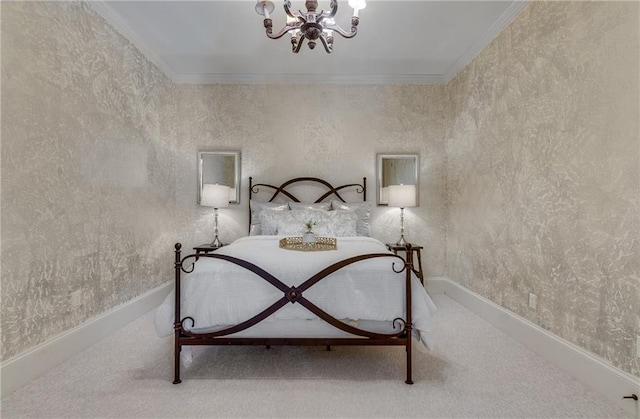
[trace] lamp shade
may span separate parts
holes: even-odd
[[[230,188],[227,186],[215,184],[204,184],[202,190],[201,200],[200,204],[204,206],[208,206],[216,208],[223,208],[228,207],[229,203]]]
[[[388,193],[388,205],[391,207],[398,207],[403,208],[416,206],[416,189],[415,185],[390,185]]]

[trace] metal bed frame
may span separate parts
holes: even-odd
[[[364,254],[342,260],[331,265],[318,272],[296,287],[288,285],[258,266],[247,261],[231,256],[213,253],[182,256],[180,243],[175,244],[175,273],[174,370],[174,384],[180,383],[180,353],[183,345],[263,345],[268,348],[272,345],[309,345],[336,346],[385,345],[404,346],[406,351],[406,384],[412,384],[412,363],[411,275],[413,266],[411,251],[406,252],[407,259],[388,253],[378,253]],[[193,272],[196,261],[201,258],[213,258],[237,265],[254,273],[281,291],[283,295],[269,307],[251,318],[236,325],[208,333],[194,333],[184,326],[186,322],[191,322],[191,328],[195,327],[195,320],[191,317],[181,317],[180,303],[181,274]],[[329,275],[349,265],[365,260],[376,258],[390,258],[390,269],[397,273],[405,272],[405,318],[396,318],[391,324],[400,331],[389,334],[366,331],[347,324],[327,313],[303,296],[305,291]],[[285,338],[271,337],[259,338],[233,337],[229,335],[245,330],[264,320],[287,304],[300,304],[324,321],[336,328],[353,335],[348,337],[322,338]],[[320,202],[333,195],[345,202],[338,192],[346,188],[355,187],[357,192],[363,194],[363,201],[366,201],[366,178],[362,178],[364,183],[343,185],[335,188],[329,183],[321,179],[310,177],[301,177],[289,180],[278,186],[263,184],[254,184],[251,177],[249,192],[250,199],[262,187],[275,191],[268,202],[273,201],[281,194],[295,202],[300,202],[293,194],[285,189],[292,184],[309,182],[323,184],[328,190],[314,202]]]

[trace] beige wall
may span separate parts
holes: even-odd
[[[2,356],[4,360],[170,279],[172,242],[181,241],[187,247],[212,240],[212,210],[196,205],[196,150],[225,149],[242,151],[242,185],[246,189],[249,177],[276,182],[298,175],[323,176],[335,184],[369,178],[370,201],[375,199],[375,152],[419,152],[421,158],[420,207],[407,210],[407,239],[426,245],[425,264],[429,276],[446,275],[556,334],[608,360],[625,371],[638,375],[638,360],[631,358],[640,312],[638,261],[639,213],[638,68],[637,3],[534,3],[448,86],[174,86],[86,6],[79,3],[2,2],[2,297]],[[247,233],[247,193],[244,189],[241,204],[221,211],[221,238],[227,242]],[[374,209],[374,236],[386,241],[398,238],[398,213],[392,209]],[[540,296],[538,311],[525,307],[529,291]],[[70,293],[80,289],[82,307],[70,309]]]
[[[447,141],[448,171],[448,275],[454,280],[561,337],[596,354],[629,373],[640,375],[639,359],[634,357],[636,335],[640,335],[640,201],[639,70],[639,4],[635,2],[534,2],[447,86],[449,97]],[[531,291],[539,296],[537,311],[527,307],[528,295]]]
[[[160,125],[171,85],[142,55],[83,4],[74,2],[2,2],[2,70],[1,259],[2,293],[1,297],[2,361],[11,357],[157,286],[170,279],[171,260],[168,256],[174,239],[175,174],[172,138],[166,136]],[[77,291],[79,307],[71,307],[71,295]]]

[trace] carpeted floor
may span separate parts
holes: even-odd
[[[226,347],[199,348],[192,366],[183,373],[183,384],[172,385],[172,338],[158,338],[155,333],[152,314],[147,314],[3,400],[0,409],[2,417],[379,417],[423,417],[582,418],[625,417],[624,412],[553,365],[548,363],[506,335],[446,296],[434,295],[434,300],[439,309],[436,319],[437,331],[437,347],[434,351],[414,350],[414,386],[404,384],[404,349],[391,347],[334,347],[330,353],[322,347]]]

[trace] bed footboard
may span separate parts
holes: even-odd
[[[174,384],[180,383],[180,354],[182,346],[189,345],[288,345],[320,345],[329,347],[336,345],[395,345],[404,346],[406,350],[406,384],[412,384],[412,341],[411,294],[412,252],[408,250],[406,260],[399,256],[388,253],[379,253],[363,254],[334,263],[309,278],[297,287],[289,286],[263,269],[245,260],[222,254],[192,254],[181,257],[181,243],[175,243],[175,309],[174,332]],[[396,273],[405,272],[405,318],[396,318],[393,322],[394,328],[400,329],[393,333],[377,333],[361,329],[345,323],[327,313],[304,296],[305,291],[336,271],[357,262],[376,258],[388,258],[392,259],[391,268]],[[269,307],[247,320],[233,326],[207,333],[195,333],[184,326],[188,321],[193,329],[196,321],[190,317],[181,318],[181,274],[192,272],[196,263],[199,258],[212,258],[226,261],[237,265],[254,273],[282,292],[282,296]],[[229,336],[254,326],[288,304],[300,304],[328,324],[353,336],[351,337],[327,338],[247,338]],[[185,262],[193,260],[186,270]]]

